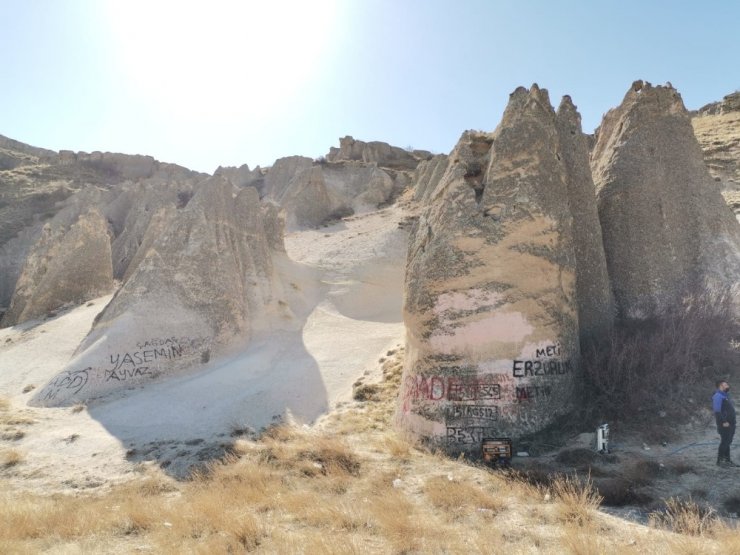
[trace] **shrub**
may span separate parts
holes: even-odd
[[[698,536],[706,535],[718,524],[719,520],[714,510],[708,507],[700,506],[690,498],[686,501],[675,498],[667,499],[664,511],[655,512],[650,515],[650,521],[653,526],[664,528],[677,533]]]
[[[667,432],[675,428],[675,423],[696,411],[696,406],[689,400],[696,396],[697,388],[706,388],[706,395],[699,394],[699,400],[707,398],[714,386],[714,380],[740,365],[740,350],[735,343],[740,335],[740,324],[732,313],[732,295],[728,292],[723,294],[710,294],[686,299],[682,306],[674,310],[669,310],[654,318],[640,321],[633,320],[620,322],[607,337],[584,346],[582,360],[584,372],[583,410],[578,419],[595,422],[606,419],[631,424],[641,424],[645,433],[662,426]]]

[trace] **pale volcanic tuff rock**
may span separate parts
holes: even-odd
[[[414,172],[414,200],[424,203],[433,193],[443,176],[447,168],[448,160],[448,156],[443,154],[433,156],[431,159],[421,161]]]
[[[144,202],[136,213],[142,217],[132,216],[124,223],[128,213],[120,207],[134,205],[115,201],[117,195],[130,187],[143,184],[150,197],[163,195],[161,190],[171,186],[177,189],[177,194],[191,190],[194,183],[203,179],[204,175],[173,164],[161,163],[147,156],[95,152],[91,153],[64,151],[59,153],[34,147],[0,136],[0,158],[9,162],[4,164],[0,159],[0,312],[9,306],[28,256],[46,250],[56,251],[58,246],[52,248],[51,244],[62,237],[57,216],[67,210],[64,226],[65,230],[75,222],[67,217],[72,212],[77,217],[89,208],[95,208],[109,221],[112,241],[114,277],[121,278],[132,257],[142,234],[140,229],[148,220],[147,210],[153,206],[150,202]],[[32,295],[37,282],[33,280],[24,282],[24,295]],[[42,231],[48,223],[55,232],[43,236]],[[65,297],[62,293],[55,308],[65,303]],[[95,197],[85,196],[92,191]],[[138,224],[130,227],[135,219]],[[36,244],[43,238],[43,244]]]
[[[670,86],[656,86],[637,80],[626,94],[620,106],[608,112],[596,134],[597,138],[591,159],[608,268],[619,313],[623,317],[649,317],[679,304],[685,296],[737,284],[740,279],[740,226],[721,197],[718,186],[708,173],[687,112],[678,92]]]
[[[111,250],[108,223],[94,207],[78,216],[68,218],[66,213],[61,213],[51,222],[43,227],[37,240],[26,256],[9,309],[3,318],[3,324],[7,326],[43,316],[48,312],[66,304],[77,304],[112,292],[114,286],[111,262]]]
[[[358,161],[366,163],[374,163],[381,167],[385,167],[400,170],[414,170],[421,160],[432,158],[431,152],[420,150],[414,150],[410,151],[381,142],[374,141],[368,142],[357,140],[350,136],[341,137],[339,148],[332,147],[326,158],[329,162],[350,161]]]
[[[98,319],[94,327],[66,369],[37,393],[32,402],[37,405],[57,406],[90,400],[116,390],[181,372],[197,364],[207,362],[213,354],[222,353],[230,343],[247,341],[256,331],[268,327],[274,317],[289,317],[288,309],[273,293],[281,287],[273,266],[275,236],[268,239],[266,231],[277,228],[275,211],[262,209],[256,189],[249,187],[242,189],[236,195],[232,184],[221,178],[211,178],[198,186],[192,199],[153,241],[142,260]]]
[[[284,209],[287,229],[292,230],[309,227],[314,227],[345,216],[370,211],[387,202],[411,182],[410,172],[378,167],[378,163],[347,160],[331,162],[324,160],[315,162],[309,158],[295,156],[280,159],[267,171],[264,182],[264,197],[277,203]]]
[[[500,124],[492,135],[466,131],[449,157],[449,166],[412,231],[407,264],[404,315],[407,331],[407,354],[397,416],[399,426],[416,436],[454,452],[479,450],[482,437],[519,437],[541,430],[572,408],[574,386],[578,376],[579,342],[576,270],[573,224],[568,198],[568,175],[561,155],[557,120],[546,91],[534,86],[529,90],[521,87],[514,92]]]
[[[588,138],[582,133],[580,116],[568,95],[562,99],[557,112],[557,127],[560,143],[560,153],[564,165],[570,211],[573,218],[574,247],[577,267],[576,280],[576,289],[578,302],[579,328],[582,347],[591,340],[602,337],[611,330],[614,319],[614,305],[607,268],[593,180],[589,165],[589,151]]]
[[[373,210],[389,199],[394,190],[395,184],[390,175],[373,164],[344,162],[340,163],[316,165],[298,174],[292,181],[279,202],[286,212],[286,225],[289,230],[304,227],[315,227],[327,221],[341,217]]]
[[[255,186],[261,193],[261,182],[265,180],[261,169],[258,165],[253,171],[249,169],[248,165],[244,164],[239,167],[225,167],[219,166],[214,173],[214,176],[218,176],[226,178],[238,187]],[[260,186],[256,185],[260,182]]]
[[[691,113],[692,118],[691,122],[696,136],[702,149],[705,162],[713,178],[719,182],[722,194],[726,201],[734,210],[736,216],[740,221],[740,91],[726,96],[722,101],[707,105],[695,112]]]

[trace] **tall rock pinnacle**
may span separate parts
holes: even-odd
[[[407,263],[405,317],[407,329],[407,355],[397,417],[400,426],[418,437],[452,452],[479,450],[481,439],[490,435],[517,437],[542,430],[572,407],[574,384],[578,377],[579,339],[574,235],[567,183],[570,174],[589,171],[567,167],[560,150],[560,127],[546,91],[534,85],[528,90],[520,86],[511,96],[500,125],[493,134],[466,131],[449,157],[447,169],[425,206],[412,234]],[[571,164],[579,163],[575,153]]]
[[[565,167],[568,198],[573,221],[574,244],[577,267],[576,282],[579,316],[579,325],[582,344],[603,334],[611,329],[614,317],[614,305],[607,269],[594,185],[589,165],[589,149],[586,136],[582,133],[580,116],[568,95],[564,96],[557,111],[557,129],[559,134],[562,159]]]
[[[723,200],[702,159],[702,153],[693,132],[690,118],[678,92],[670,86],[655,86],[637,80],[626,94],[621,105],[607,113],[597,133],[597,139],[591,160],[608,267],[619,314],[625,318],[652,316],[680,303],[684,296],[739,283],[740,278],[740,226]]]

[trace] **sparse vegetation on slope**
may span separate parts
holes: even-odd
[[[194,553],[508,553],[647,553],[686,552],[700,545],[702,551],[729,553],[737,544],[737,533],[710,516],[697,528],[673,526],[681,534],[623,523],[597,512],[600,499],[588,481],[562,477],[546,485],[533,485],[514,474],[497,472],[415,448],[396,435],[390,426],[401,369],[400,352],[393,352],[383,364],[383,378],[371,400],[354,403],[333,414],[314,429],[284,426],[269,429],[259,442],[236,438],[231,453],[223,460],[202,469],[181,483],[173,480],[157,469],[142,469],[143,477],[99,495],[20,496],[8,489],[0,492],[0,551],[7,553],[34,553],[46,551]]]

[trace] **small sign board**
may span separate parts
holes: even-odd
[[[512,440],[509,438],[484,438],[482,441],[482,457],[485,464],[496,466],[508,466],[512,458]]]

